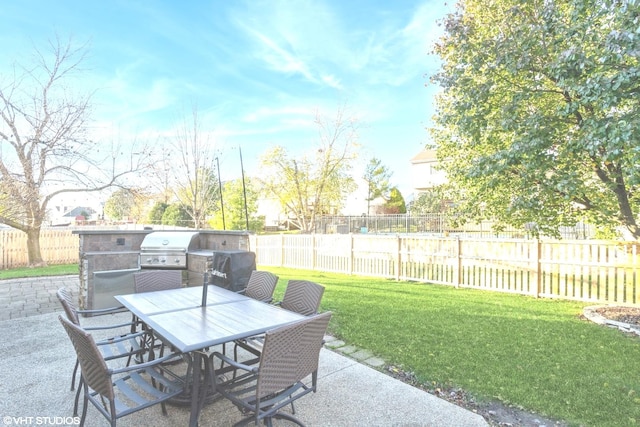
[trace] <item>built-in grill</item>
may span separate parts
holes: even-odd
[[[187,252],[199,249],[199,245],[198,232],[182,231],[160,231],[150,233],[144,237],[140,247],[140,268],[187,269]]]

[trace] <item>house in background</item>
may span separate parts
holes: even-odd
[[[263,216],[265,220],[264,225],[264,229],[267,231],[281,231],[287,229],[288,222],[286,214],[282,210],[280,203],[275,197],[266,197],[260,197],[257,202],[257,210],[256,214],[259,216]]]
[[[447,182],[447,178],[446,173],[438,168],[439,164],[436,153],[436,150],[429,149],[425,149],[411,159],[411,172],[412,186],[415,192],[416,196],[420,193]]]
[[[52,197],[47,206],[46,223],[50,226],[58,226],[77,225],[79,221],[92,221],[100,219],[103,215],[104,203],[104,197],[91,192],[82,193],[66,193],[58,194]]]
[[[77,207],[55,206],[49,210],[49,220],[51,226],[64,226],[73,225],[80,221],[84,221],[96,219],[96,211],[90,207],[75,206]]]

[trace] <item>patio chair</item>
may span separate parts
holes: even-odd
[[[126,357],[129,359],[133,356],[138,354],[144,350],[137,343],[137,339],[141,337],[144,333],[130,333],[124,332],[124,328],[130,328],[133,322],[126,322],[124,323],[87,327],[84,330],[91,331],[104,331],[115,330],[117,334],[97,341],[97,344],[102,351],[106,360],[116,359]],[[120,307],[92,310],[80,310],[74,303],[70,292],[65,288],[61,288],[57,290],[56,295],[63,308],[68,319],[77,326],[81,326],[80,319],[80,315],[96,315],[111,314],[122,312],[124,308]],[[75,390],[75,379],[78,367],[78,361],[77,361],[73,372],[71,390]]]
[[[257,426],[261,421],[270,426],[272,419],[285,419],[303,427],[302,422],[295,417],[294,401],[317,389],[319,353],[323,345],[324,337],[332,312],[325,312],[273,330],[266,333],[263,348],[258,366],[250,366],[240,363],[216,351],[210,356],[207,368],[209,379],[214,382],[216,390],[240,409],[244,413],[250,412],[254,414],[234,424],[238,426],[247,424],[253,421]],[[239,371],[237,375],[228,380],[223,380],[213,370],[215,358]],[[280,410],[291,403],[292,413],[285,413]],[[310,374],[311,384],[303,382]]]
[[[140,293],[158,291],[164,290],[177,289],[182,287],[182,272],[179,270],[147,270],[133,274],[135,293]],[[142,330],[149,333],[144,336],[148,341],[140,343],[141,347],[149,349],[149,355],[154,356],[152,349],[156,347],[153,332],[133,314],[132,319],[136,329],[138,327]],[[164,349],[160,341],[159,345],[160,349],[160,356],[162,356]]]
[[[273,295],[279,279],[279,276],[267,271],[253,270],[248,281],[246,288],[238,292],[248,297],[267,303],[271,303],[273,299]],[[234,352],[237,361],[237,341],[234,345]],[[222,346],[222,353],[226,353],[226,342]]]
[[[98,410],[104,416],[110,421],[112,427],[116,426],[117,419],[153,405],[161,404],[163,412],[166,416],[166,408],[164,404],[167,400],[180,394],[184,388],[184,381],[178,376],[166,369],[163,364],[171,359],[178,358],[183,355],[174,353],[146,363],[117,368],[109,368],[92,335],[67,319],[59,315],[59,319],[70,338],[80,363],[83,380],[82,386],[83,392],[83,410],[79,425],[84,425],[87,413],[88,403],[91,402]]]
[[[324,287],[314,282],[302,280],[289,280],[282,301],[275,303],[284,309],[308,316],[317,314],[324,291]],[[253,359],[242,362],[249,365],[257,363],[262,350],[264,335],[257,336],[236,341],[234,347],[234,359],[238,361],[238,347],[242,348],[255,356]]]
[[[248,297],[264,302],[271,302],[273,299],[273,294],[279,279],[277,275],[266,271],[254,270],[251,274],[246,287],[241,293]]]
[[[96,342],[96,345],[103,355],[106,362],[123,358],[127,358],[127,366],[130,362],[132,357],[137,356],[141,357],[145,349],[139,345],[140,341],[146,342],[145,336],[146,332],[124,332],[124,327],[131,328],[132,322],[90,327],[84,329],[88,331],[116,331],[115,335],[107,337]],[[96,315],[116,313],[122,311],[123,307],[118,307],[95,310],[79,310],[74,303],[70,292],[65,288],[61,288],[55,293],[62,306],[69,321],[81,328],[80,319],[80,315],[85,314]],[[75,381],[79,365],[79,361],[77,358],[72,375],[71,391],[75,390]],[[77,414],[77,409],[82,381],[81,377],[75,398],[74,405],[74,415]]]
[[[165,290],[182,288],[182,272],[179,270],[149,270],[147,271],[143,271],[133,274],[135,292],[138,293]]]
[[[307,316],[312,315],[317,313],[321,302],[324,291],[324,287],[314,282],[303,280],[290,280],[287,285],[283,298],[278,304],[282,308]]]

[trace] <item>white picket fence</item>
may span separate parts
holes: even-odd
[[[295,268],[431,283],[555,298],[604,303],[640,304],[640,248],[637,242],[574,240],[481,239],[436,237],[419,235],[327,234],[302,235],[281,234],[277,235],[251,235],[249,248],[256,253],[257,265]],[[50,264],[78,263],[79,237],[69,229],[46,229],[41,232],[41,250],[45,261]],[[0,230],[0,269],[28,266],[26,234],[15,230]]]
[[[640,267],[638,242],[568,240],[480,239],[446,238],[409,235],[388,236],[364,234],[336,235],[281,235],[251,236],[251,250],[255,252],[258,265],[306,269],[393,279],[434,283],[463,287],[515,293],[541,297],[559,298],[594,302],[640,304]]]

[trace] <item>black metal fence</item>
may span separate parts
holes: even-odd
[[[512,227],[506,227],[498,231],[495,228],[495,223],[491,221],[484,221],[472,224],[468,223],[460,227],[451,227],[446,214],[435,214],[421,215],[402,214],[382,215],[340,216],[323,216],[317,219],[315,223],[314,232],[321,234],[341,234],[358,233],[363,234],[367,233],[378,234],[402,234],[417,233],[438,236],[458,236],[484,238],[536,238],[529,230]],[[576,240],[591,239],[595,237],[595,231],[592,226],[580,223],[573,227],[560,227],[559,231],[562,238]]]

